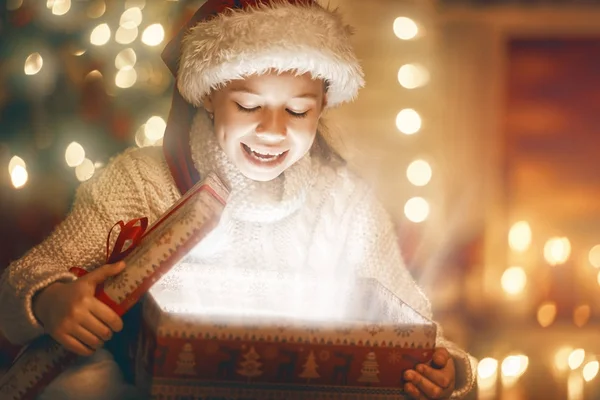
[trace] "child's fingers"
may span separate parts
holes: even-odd
[[[449,361],[451,356],[447,349],[443,348],[437,348],[434,353],[432,359],[432,367],[438,369],[444,368],[447,364]]]
[[[88,330],[81,326],[77,326],[70,334],[76,339],[84,345],[91,349],[97,349],[103,346],[104,342],[99,338]]]
[[[87,317],[81,322],[81,326],[89,331],[103,341],[109,341],[112,337],[112,332],[111,328],[98,319],[96,316],[91,313],[89,313]]]
[[[410,370],[405,373],[405,379],[410,381],[423,394],[428,398],[432,399],[436,399],[441,398],[443,393],[443,389],[435,384],[425,377],[419,373],[413,370]]]
[[[70,351],[79,355],[85,356],[89,356],[94,353],[91,349],[82,344],[79,340],[69,335],[65,335],[59,341],[66,349]]]
[[[404,386],[404,390],[405,392],[411,399],[416,400],[427,400],[427,399],[414,384],[410,383],[406,383]]]
[[[432,382],[443,389],[447,389],[452,385],[452,380],[444,370],[434,369],[427,365],[423,364],[419,364],[416,368],[417,372],[419,373]]]
[[[115,313],[112,309],[99,300],[95,299],[90,305],[90,310],[93,315],[99,320],[107,326],[114,332],[120,332],[123,328],[123,324],[122,320],[117,313]]]

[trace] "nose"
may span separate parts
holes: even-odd
[[[285,112],[280,110],[267,109],[263,109],[258,126],[257,125],[256,132],[257,136],[262,140],[269,142],[279,142],[286,138],[287,132],[286,119]]]

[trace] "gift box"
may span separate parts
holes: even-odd
[[[343,284],[320,280],[309,282],[280,276],[261,287],[260,293],[240,298],[240,293],[217,289],[210,276],[198,290],[200,302],[185,310],[180,298],[150,292],[143,304],[143,318],[136,358],[136,384],[149,398],[160,399],[283,399],[403,399],[404,371],[431,360],[436,341],[436,326],[404,303],[374,279],[361,279]],[[246,278],[237,278],[246,280],[246,289],[254,284]],[[288,301],[282,301],[284,293],[288,293]]]
[[[121,221],[115,225],[121,228],[116,240],[112,240],[109,231],[107,243],[107,264],[123,260],[127,263],[123,271],[97,287],[96,297],[121,316],[131,309],[146,292],[193,248],[201,242],[218,224],[228,196],[227,189],[216,176],[210,174],[183,196],[152,225],[148,228],[146,218],[139,218],[125,223]],[[6,374],[0,380],[0,398],[10,400],[23,400],[36,398],[38,393],[76,359],[76,355],[68,351],[50,337],[45,335],[32,342],[21,351]],[[86,273],[83,269],[72,269],[73,273],[79,276]],[[107,343],[107,347],[115,340]],[[124,331],[128,331],[127,324]]]

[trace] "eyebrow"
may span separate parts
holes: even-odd
[[[233,88],[229,90],[232,92],[241,93],[245,93],[260,96],[260,94],[247,88]],[[318,99],[319,97],[317,94],[308,92],[298,95],[292,96],[292,98],[307,98]]]

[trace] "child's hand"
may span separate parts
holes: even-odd
[[[123,327],[122,320],[114,311],[95,297],[96,286],[112,276],[116,275],[123,270],[125,263],[118,263],[100,267],[70,283],[57,282],[47,287],[35,297],[33,305],[34,313],[44,327],[46,332],[67,349],[81,355],[90,355],[112,337],[113,332],[119,332]]]
[[[409,370],[405,372],[404,376],[407,382],[404,386],[404,389],[411,398],[419,400],[428,399],[446,399],[450,397],[455,388],[455,369],[454,362],[448,351],[444,348],[437,348],[434,353],[431,361],[432,366],[423,364],[416,365],[416,370]]]

